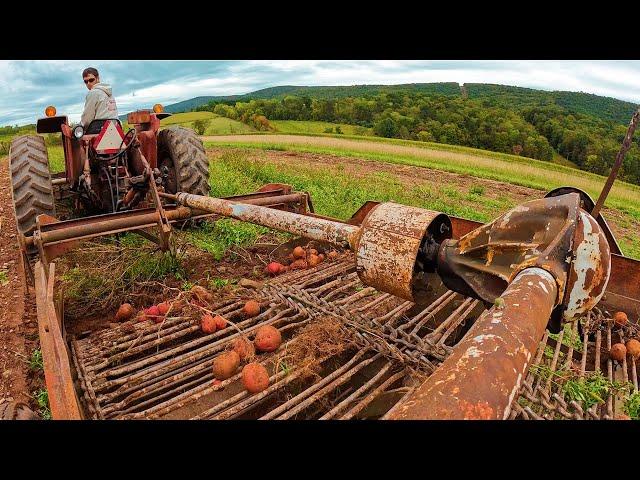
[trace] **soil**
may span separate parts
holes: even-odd
[[[0,286],[0,397],[28,403],[34,410],[38,409],[37,403],[33,397],[33,392],[45,385],[42,370],[34,371],[29,368],[29,360],[33,351],[39,347],[34,288],[27,289],[22,261],[17,242],[15,220],[12,209],[11,190],[9,179],[9,163],[6,157],[0,160],[0,271],[6,272],[8,283]]]

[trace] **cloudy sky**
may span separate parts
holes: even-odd
[[[98,68],[103,83],[112,84],[120,115],[139,108],[149,108],[155,103],[169,104],[199,96],[241,94],[262,88],[281,85],[339,85],[417,83],[428,82],[493,83],[549,90],[581,91],[640,103],[640,61],[462,61],[317,61],[266,61],[112,61],[43,61],[0,61],[0,126],[33,123],[50,103],[55,105],[59,114],[67,114],[72,122],[79,121],[87,91],[82,81],[81,72],[87,65]]]

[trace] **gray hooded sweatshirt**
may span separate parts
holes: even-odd
[[[88,93],[85,100],[85,106],[81,118],[81,123],[85,128],[95,119],[112,119],[118,117],[117,107],[115,99],[112,95],[112,90],[110,85],[101,83],[96,83]]]

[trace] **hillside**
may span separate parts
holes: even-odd
[[[525,107],[555,105],[565,108],[568,112],[589,115],[604,121],[611,121],[627,125],[637,105],[610,97],[606,97],[580,92],[556,91],[545,91],[528,88],[491,84],[465,83],[465,87],[468,93],[468,98],[484,101],[489,105],[504,106],[512,108],[521,109]]]
[[[612,121],[626,125],[637,105],[618,99],[580,92],[558,91],[546,91],[520,87],[495,84],[465,83],[462,89],[458,83],[450,82],[446,83],[426,83],[386,85],[318,86],[293,86],[287,85],[267,88],[241,95],[219,96],[201,96],[164,107],[166,111],[175,113],[191,110],[212,102],[225,102],[248,101],[252,99],[279,99],[289,95],[321,99],[355,97],[369,97],[384,93],[414,94],[456,96],[462,97],[465,89],[467,98],[480,100],[488,104],[518,109],[535,106],[557,105],[564,108],[569,112],[589,115],[604,121]]]

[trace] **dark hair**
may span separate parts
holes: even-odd
[[[82,73],[82,76],[83,78],[89,74],[93,74],[95,77],[99,77],[99,74],[97,69],[92,67],[88,67],[90,68],[86,68]]]

